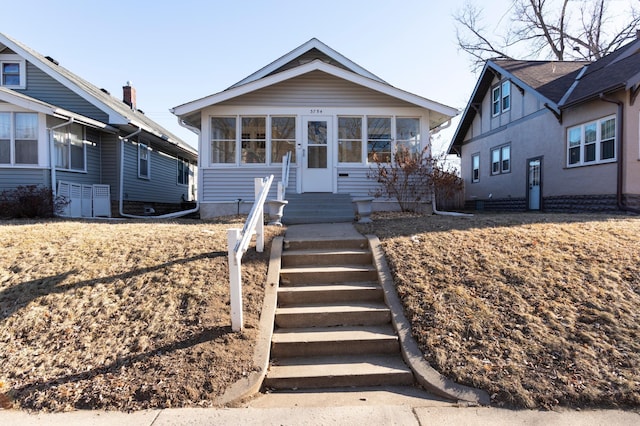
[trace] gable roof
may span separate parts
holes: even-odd
[[[621,89],[627,90],[636,87],[640,84],[640,39],[637,39],[600,59],[588,66],[583,74],[578,78],[576,86],[561,106],[568,107],[596,98],[601,94],[608,93]]]
[[[458,114],[456,109],[397,88],[387,83],[326,46],[317,40],[313,39],[308,42],[234,85],[223,91],[172,108],[171,112],[185,120],[196,120],[200,110],[243,95],[310,73],[319,71],[355,84],[432,111],[431,129],[438,126]]]
[[[141,129],[150,134],[155,136],[184,151],[197,156],[197,151],[189,145],[160,125],[146,116],[138,110],[133,109],[123,102],[56,63],[22,43],[0,32],[0,46],[4,45],[82,98],[106,113],[109,118],[109,125],[116,126],[130,126]]]
[[[229,89],[260,79],[269,75],[283,71],[311,61],[315,59],[320,59],[327,63],[331,64],[380,82],[385,83],[385,81],[355,63],[315,38],[312,39],[286,54],[235,84],[229,87]]]
[[[508,60],[495,59],[497,60],[487,60],[456,130],[447,152],[459,152],[464,138],[471,126],[476,115],[481,113],[480,108],[483,100],[491,88],[495,76],[508,79],[521,90],[526,91],[539,99],[541,103],[554,112],[559,113],[559,103],[563,95],[572,85],[576,76],[584,66],[584,62],[530,61]]]

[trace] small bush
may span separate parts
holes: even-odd
[[[10,219],[11,218],[51,218],[69,203],[64,197],[58,197],[54,203],[52,190],[43,186],[31,185],[27,186],[19,186],[15,189],[11,190],[6,190],[0,193],[0,218]]]
[[[447,163],[445,157],[430,157],[427,147],[420,153],[412,153],[404,146],[399,145],[393,161],[380,157],[374,152],[373,159],[376,165],[368,172],[368,177],[377,181],[381,185],[372,193],[376,197],[386,196],[397,200],[402,211],[418,211],[423,203],[430,201],[434,193],[441,198],[449,198],[463,189],[463,181]]]

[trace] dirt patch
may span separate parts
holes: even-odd
[[[640,241],[640,219],[621,216],[524,214],[506,215],[483,214],[470,218],[386,214],[375,217],[373,225],[359,226],[362,232],[375,233],[380,237],[415,337],[427,360],[443,374],[461,383],[487,390],[497,405],[533,408],[537,407],[572,406],[640,407]]]
[[[227,387],[254,369],[252,359],[267,272],[269,243],[262,254],[251,248],[243,258],[243,287],[245,330],[240,333],[231,332],[230,319],[226,229],[241,226],[242,218],[228,218],[218,223],[182,221],[167,223],[135,222],[110,222],[106,223],[61,221],[31,222],[0,222],[0,366],[0,404],[4,407],[58,411],[80,408],[129,410],[189,406],[211,406]],[[267,240],[280,233],[282,229],[267,227]]]

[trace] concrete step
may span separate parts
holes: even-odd
[[[394,353],[399,354],[399,347],[398,338],[392,326],[389,324],[381,326],[356,326],[334,327],[321,327],[286,329],[277,329],[272,336],[271,355],[276,358],[310,356],[343,355]]]
[[[285,238],[283,247],[285,251],[310,250],[335,249],[335,250],[344,249],[364,249],[368,248],[368,241],[365,237],[360,236],[350,238],[338,239],[327,237],[328,238],[302,239]]]
[[[286,328],[327,327],[345,325],[382,325],[390,322],[391,316],[389,308],[383,302],[360,302],[362,303],[338,304],[315,304],[276,308],[275,317],[275,323],[277,327]]]
[[[281,268],[280,277],[280,282],[282,286],[295,285],[330,283],[372,281],[378,280],[377,269],[372,265],[328,265],[319,267],[312,266],[292,267],[285,267]]]
[[[283,307],[296,304],[301,305],[325,303],[329,303],[361,301],[382,301],[384,296],[382,288],[377,282],[372,281],[370,282],[361,282],[334,284],[326,284],[295,286],[281,286],[278,290],[278,305]]]
[[[371,264],[372,260],[372,253],[367,249],[359,249],[346,248],[344,249],[315,249],[293,250],[287,250],[282,253],[282,266],[289,267],[293,266],[316,265],[358,264]]]
[[[294,389],[351,386],[379,386],[408,385],[412,384],[414,380],[412,372],[404,363],[399,355],[358,355],[354,356],[306,357],[283,358],[273,362],[264,381],[266,387],[278,389]]]

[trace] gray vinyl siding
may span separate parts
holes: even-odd
[[[98,131],[94,129],[87,128],[85,136],[87,141],[93,142],[89,144],[85,144],[86,150],[86,172],[78,172],[58,170],[56,173],[56,177],[57,181],[65,181],[80,184],[90,185],[102,183],[101,172],[101,155],[100,148],[101,146],[100,135]]]
[[[108,122],[108,115],[42,71],[31,63],[27,62],[26,89],[15,89],[20,92],[32,97],[94,119],[106,123]]]
[[[306,107],[310,105],[317,107],[339,106],[352,107],[413,107],[415,106],[405,102],[319,71],[315,71],[235,98],[220,104],[232,106],[293,106]]]
[[[367,174],[370,170],[370,168],[356,167],[338,167],[338,174],[337,181],[338,185],[337,192],[343,194],[349,194],[352,196],[371,196],[375,190],[379,185],[374,179],[368,179]],[[349,176],[339,176],[344,174]]]
[[[48,169],[32,168],[34,169],[25,168],[5,167],[7,168],[0,167],[0,192],[6,190],[12,190],[20,186],[36,185],[37,186],[50,186],[50,170]]]
[[[119,199],[119,178],[120,164],[119,160],[120,156],[120,143],[118,137],[112,134],[102,134],[101,141],[102,178],[102,183],[110,185],[111,200],[115,200]]]
[[[150,154],[150,179],[138,178],[138,146],[130,143],[125,143],[124,170],[124,200],[129,201],[155,202],[168,203],[180,203],[182,194],[187,198],[189,189],[186,185],[178,185],[177,180],[177,160],[175,156],[170,156],[152,149],[154,144],[150,144],[152,150]]]
[[[277,183],[281,180],[282,172],[281,166],[266,167],[251,167],[228,169],[223,168],[215,169],[206,169],[198,171],[203,174],[203,198],[202,202],[211,202],[234,201],[239,198],[246,202],[253,202],[255,197],[254,192],[254,178],[263,178],[272,174],[275,176],[269,193],[268,198],[275,199],[277,195]],[[296,193],[296,178],[297,170],[291,167],[289,175],[289,182],[287,190],[290,193]]]

